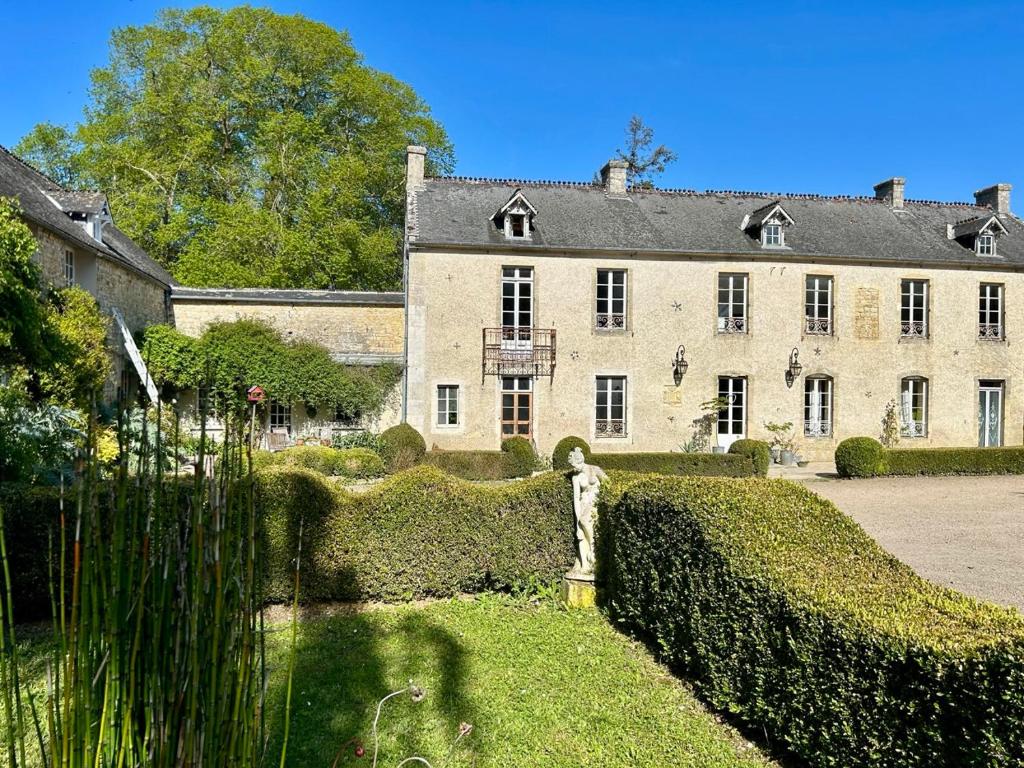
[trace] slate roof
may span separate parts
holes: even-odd
[[[102,193],[68,191],[0,146],[0,196],[16,198],[20,201],[23,217],[75,245],[140,273],[166,286],[174,284],[171,275],[116,226],[108,224],[103,227],[103,244],[96,241],[58,205],[83,205],[95,206],[98,200],[106,201]],[[68,208],[80,212],[95,212],[87,209]]]
[[[374,292],[327,290],[269,289],[254,289],[194,288],[179,286],[174,286],[172,290],[172,301],[195,301],[221,303],[291,304],[313,304],[399,306],[404,306],[404,294],[400,292]]]
[[[72,212],[96,214],[102,213],[107,204],[106,196],[102,192],[92,191],[80,191],[59,189],[48,193],[60,206],[66,212]]]
[[[467,248],[497,248],[530,251],[583,250],[738,256],[744,257],[844,259],[876,262],[998,266],[1009,269],[1024,269],[1024,222],[1011,214],[999,218],[1009,232],[999,238],[998,257],[982,257],[947,236],[947,226],[991,212],[989,208],[971,204],[907,200],[903,209],[895,212],[889,202],[871,197],[837,197],[769,193],[631,189],[626,197],[609,197],[602,186],[590,183],[552,182],[437,177],[425,179],[421,189],[413,193],[407,227],[410,247],[450,245]],[[757,239],[740,229],[744,217],[778,201],[796,223],[786,229],[786,248],[762,249]],[[538,210],[529,241],[507,241],[491,217],[518,187]]]

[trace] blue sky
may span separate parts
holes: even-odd
[[[411,84],[432,108],[453,139],[460,175],[585,180],[623,143],[623,129],[631,114],[640,114],[680,159],[658,180],[658,186],[838,194],[870,194],[873,183],[896,174],[908,177],[908,198],[967,200],[976,188],[1003,180],[1024,188],[1024,2],[946,2],[742,3],[730,1],[673,3],[435,3],[335,2],[268,2],[278,12],[298,12],[348,31],[368,63]],[[94,0],[85,6],[71,1],[5,2],[5,70],[0,87],[4,106],[0,143],[10,147],[37,121],[75,122],[86,102],[89,70],[105,62],[110,28],[148,22],[166,2]]]

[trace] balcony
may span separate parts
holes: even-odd
[[[746,318],[741,316],[719,316],[718,321],[718,332],[722,334],[745,334],[747,331],[747,325]]]
[[[999,323],[983,323],[979,325],[979,339],[986,340],[1001,341],[1003,338],[1002,325]]]
[[[556,359],[556,331],[552,329],[530,328],[506,326],[497,328],[483,328],[482,333],[483,350],[482,363],[482,375],[508,376],[553,377]]]
[[[808,335],[821,335],[828,336],[832,335],[832,323],[830,318],[805,317],[805,333]]]
[[[807,437],[831,437],[832,433],[832,425],[831,420],[823,419],[817,420],[804,421],[804,435]]]
[[[927,327],[924,321],[908,321],[904,320],[901,324],[901,338],[927,338]]]

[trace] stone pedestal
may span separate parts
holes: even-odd
[[[594,608],[596,604],[596,592],[593,576],[568,573],[563,578],[561,592],[562,601],[567,607],[589,609]]]

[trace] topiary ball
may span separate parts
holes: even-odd
[[[389,472],[394,472],[409,468],[421,462],[426,452],[425,440],[420,433],[407,423],[403,423],[385,430],[380,436],[380,454],[386,465]]]
[[[590,446],[581,438],[573,436],[569,436],[562,439],[556,444],[552,457],[552,468],[555,470],[566,470],[570,469],[568,457],[572,450],[578,447],[583,453],[586,460],[589,461],[591,454]]]
[[[884,473],[884,449],[880,442],[870,437],[853,437],[842,441],[837,447],[835,453],[835,460],[837,472],[843,478],[863,477],[872,477]]]
[[[530,475],[537,466],[537,458],[532,445],[527,439],[521,436],[517,436],[504,440],[501,445],[502,452],[506,454],[511,477],[524,477]]]
[[[741,439],[733,442],[727,453],[748,457],[752,462],[755,476],[765,477],[771,462],[771,452],[770,445],[763,441],[748,439]]]

